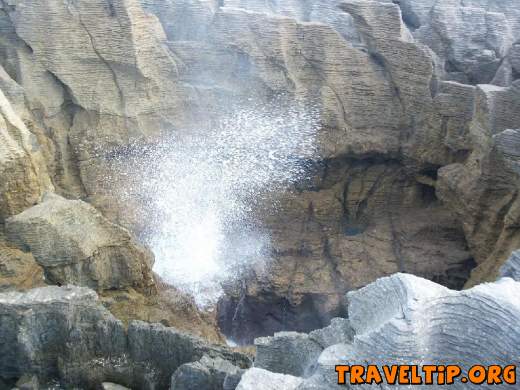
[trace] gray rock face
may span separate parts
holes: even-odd
[[[507,262],[500,268],[500,277],[508,277],[520,282],[520,251],[514,251],[511,255]]]
[[[239,382],[243,372],[243,370],[232,364],[228,361],[221,358],[211,358],[205,355],[197,362],[183,364],[176,370],[171,379],[170,390],[196,390],[200,389],[215,390],[234,390]]]
[[[461,3],[457,1],[447,0],[436,1],[430,0],[399,0],[403,15],[403,19],[417,40],[427,45],[436,53],[446,78],[466,83],[481,84],[490,82],[494,77],[497,70],[512,44],[520,37],[520,14],[516,0],[472,0]]]
[[[26,293],[10,293],[0,294],[0,353],[0,378],[9,379],[18,378],[25,374],[36,375],[42,384],[55,380],[67,387],[95,388],[105,382],[113,382],[132,388],[151,389],[168,387],[172,373],[181,365],[201,359],[205,355],[218,360],[225,367],[224,359],[245,369],[249,364],[248,358],[221,347],[208,345],[200,339],[181,333],[172,328],[136,321],[130,323],[128,330],[103,307],[98,303],[96,293],[90,289],[79,287],[52,287],[32,289]]]
[[[349,342],[353,339],[354,335],[354,331],[351,325],[349,320],[344,318],[332,318],[330,325],[322,329],[315,330],[309,333],[309,337],[315,341],[324,348],[328,347],[335,344]]]
[[[306,334],[290,332],[275,333],[274,337],[255,338],[256,354],[254,366],[274,372],[297,376],[306,376],[315,369],[313,366],[323,349],[321,345],[319,344]]]
[[[300,378],[288,375],[272,373],[266,370],[254,367],[246,371],[236,389],[237,390],[295,390],[302,384],[303,380]]]
[[[310,182],[266,201],[266,207],[257,209],[259,223],[271,232],[275,257],[270,274],[252,274],[251,279],[230,288],[221,306],[221,326],[239,342],[285,329],[307,331],[326,325],[332,317],[343,315],[341,302],[344,291],[359,288],[382,276],[398,272],[412,273],[460,289],[477,263],[470,284],[493,279],[511,251],[520,247],[518,177],[511,165],[516,137],[509,130],[519,128],[519,14],[517,0],[370,0],[282,0],[79,0],[72,2],[44,2],[13,0],[0,2],[0,88],[3,92],[0,159],[0,222],[38,203],[44,190],[54,189],[70,198],[87,200],[111,220],[140,233],[150,220],[138,218],[143,199],[124,201],[105,188],[113,175],[108,166],[116,151],[125,150],[133,141],[160,142],[162,132],[182,136],[218,119],[223,106],[250,99],[260,104],[279,94],[314,102],[321,112],[317,144],[321,159]],[[100,289],[139,284],[139,261],[128,268],[116,263],[89,263],[82,255],[80,265],[46,266],[56,282],[71,281]],[[268,208],[276,202],[280,209]]]
[[[483,284],[466,291],[454,291],[429,281],[408,274],[398,274],[383,278],[359,290],[348,293],[349,321],[355,332],[354,337],[348,335],[323,351],[317,360],[316,367],[311,376],[303,380],[297,389],[337,389],[335,364],[357,364],[367,362],[381,366],[387,364],[460,364],[465,371],[474,364],[497,364],[508,365],[518,360],[520,333],[514,326],[520,318],[520,283],[510,278],[505,278],[493,283]],[[270,389],[272,378],[269,374],[259,375],[253,373],[257,378],[257,389]],[[264,360],[278,357],[280,351],[264,349]],[[452,387],[460,389],[479,387],[458,382]],[[280,342],[275,337],[260,341],[264,344],[275,344]],[[303,346],[299,351],[310,359],[313,355]],[[292,354],[295,362],[306,358]],[[244,387],[247,379],[251,369],[243,377]],[[382,383],[379,388],[394,388]],[[514,255],[512,261],[517,261]],[[367,386],[359,388],[373,388]]]
[[[51,282],[62,285],[69,283],[101,290],[131,286],[145,289],[153,285],[151,270],[153,255],[146,249],[135,242],[126,230],[106,220],[96,209],[84,202],[65,199],[53,194],[47,194],[41,203],[8,220],[6,226],[8,238],[22,249],[32,252],[36,260],[45,270],[47,277]]]

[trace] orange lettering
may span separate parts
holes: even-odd
[[[422,367],[422,369],[425,374],[425,384],[426,384],[430,385],[434,383],[433,378],[433,372],[434,374],[437,370],[437,367],[433,365],[426,365]]]
[[[353,365],[355,366],[351,366],[350,373],[350,384],[360,384],[364,383],[363,375],[365,371],[365,367],[358,365]]]
[[[348,372],[350,367],[345,365],[336,365],[335,368],[335,370],[338,374],[338,384],[345,384],[346,382],[346,377],[345,373]]]
[[[475,384],[482,384],[486,379],[486,370],[484,366],[480,365],[476,365],[472,367],[471,367],[469,371],[468,372],[468,376],[471,382]]]
[[[390,366],[387,365],[383,366],[383,370],[385,377],[387,383],[391,385],[395,385],[396,383],[398,368],[398,366],[394,365]]]
[[[382,383],[382,378],[377,366],[373,365],[369,365],[367,369],[365,383],[374,384],[372,383],[378,384]]]
[[[458,376],[460,376],[462,371],[461,368],[455,365],[448,365],[446,369],[446,384],[453,384]]]
[[[413,365],[412,367],[411,365],[411,378],[410,383],[413,384],[422,384],[422,379],[418,374],[418,367],[417,365]]]
[[[508,384],[516,384],[516,366],[514,365],[509,365],[504,368],[503,375],[504,382]]]
[[[488,384],[500,384],[503,382],[502,381],[500,377],[502,370],[500,366],[496,365],[493,365],[488,368],[487,381]]]
[[[399,384],[408,384],[410,383],[409,376],[410,366],[408,365],[403,365],[399,366]]]

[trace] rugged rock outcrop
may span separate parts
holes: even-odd
[[[115,289],[126,287],[146,289],[154,287],[151,269],[153,262],[153,255],[145,248],[135,242],[126,230],[108,221],[92,206],[80,200],[68,200],[50,193],[43,198],[43,202],[7,220],[6,229],[9,240],[33,254],[36,260],[44,269],[47,277],[52,283],[60,285],[71,284],[90,287],[98,290]]]
[[[26,253],[14,247],[7,245],[4,240],[0,237],[0,292],[12,290],[25,290],[44,285],[44,273],[42,267],[38,264],[30,253]]]
[[[314,351],[309,351],[305,335],[300,335],[290,347],[300,353],[287,353],[283,348],[275,348],[285,344],[281,341],[288,336],[280,336],[259,341],[263,345],[267,344],[274,346],[261,351],[266,356],[255,361],[255,368],[246,372],[238,388],[243,389],[272,389],[272,381],[280,377],[260,369],[266,368],[277,373],[294,372],[293,367],[307,360],[315,362],[311,369],[290,377],[288,389],[326,389],[338,387],[335,364],[358,364],[363,361],[378,365],[391,364],[460,364],[465,371],[474,364],[511,364],[518,359],[518,341],[520,333],[512,326],[520,317],[520,283],[510,278],[504,278],[493,283],[483,284],[466,291],[454,291],[429,281],[411,275],[397,274],[379,280],[359,290],[346,294],[349,302],[348,320],[355,333],[353,338],[338,335],[336,343],[324,349],[317,358]],[[477,388],[478,386],[457,382],[453,388]],[[391,388],[392,386],[381,384],[377,388]],[[268,363],[279,360],[277,367]],[[254,376],[256,381],[247,380]]]
[[[100,299],[102,303],[112,314],[126,325],[134,320],[160,323],[200,337],[213,343],[223,343],[224,339],[217,326],[214,312],[208,312],[200,310],[193,298],[171,286],[164,286],[157,282],[157,293],[151,294],[143,294],[131,288],[120,290],[111,290],[100,292]]]
[[[121,200],[111,187],[113,176],[109,162],[116,158],[124,160],[124,150],[136,140],[154,144],[167,132],[181,138],[218,119],[222,109],[249,99],[258,105],[280,94],[319,108],[318,158],[308,181],[274,197],[256,211],[258,223],[270,231],[273,241],[272,265],[268,271],[252,269],[245,280],[226,287],[227,295],[219,304],[220,325],[235,341],[250,342],[253,337],[287,329],[306,331],[324,326],[331,318],[344,314],[343,294],[394,272],[412,273],[460,289],[476,265],[468,285],[493,279],[511,251],[520,247],[519,225],[517,131],[520,127],[519,62],[520,14],[515,0],[398,0],[283,1],[239,0],[80,0],[72,2],[40,2],[16,0],[0,2],[0,104],[5,125],[0,120],[0,222],[38,203],[44,190],[55,188],[59,194],[91,203],[108,219],[140,234],[148,222],[139,219],[139,208],[146,207],[147,199]],[[35,258],[57,284],[72,281],[101,289],[148,284],[133,271],[121,280],[122,266],[135,271],[145,263],[110,263],[118,269],[80,269],[59,263],[61,256],[45,259],[33,250]],[[77,255],[85,267],[93,253]],[[61,244],[49,243],[49,251]]]
[[[520,107],[520,90],[515,82],[511,87],[477,85],[475,93],[474,116],[468,127],[468,135],[471,142],[471,151],[463,163],[450,164],[440,168],[438,172],[437,195],[457,216],[462,221],[464,232],[470,249],[478,265],[472,274],[469,284],[492,280],[497,276],[500,265],[504,263],[511,252],[520,246],[520,238],[517,230],[520,207],[518,197],[519,179],[517,167],[519,160],[516,150],[517,129],[520,118],[518,114]]]
[[[205,355],[199,361],[191,363],[187,363],[179,367],[172,376],[170,390],[196,390],[200,389],[215,390],[234,390],[240,381],[242,374],[244,370],[219,357],[215,358],[210,358]]]
[[[133,321],[126,330],[121,322],[114,317],[99,303],[95,292],[90,289],[70,286],[64,287],[54,286],[34,289],[26,293],[13,292],[0,294],[0,355],[0,377],[4,380],[16,380],[23,375],[35,375],[42,385],[54,381],[66,387],[94,388],[104,382],[112,382],[133,388],[149,389],[169,387],[171,374],[183,364],[196,361],[206,356],[216,359],[222,359],[243,368],[249,366],[249,359],[245,356],[222,347],[209,345],[199,339],[158,324]]]
[[[0,90],[0,175],[1,179],[0,184],[0,223],[10,216],[18,213],[38,202],[44,190],[52,188],[45,167],[42,156],[38,151],[39,147],[34,137],[14,110],[4,93]]]

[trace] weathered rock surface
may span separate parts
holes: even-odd
[[[126,230],[108,221],[92,206],[82,201],[68,200],[53,194],[47,194],[41,203],[7,220],[6,227],[7,237],[21,248],[30,251],[38,262],[44,269],[47,277],[51,282],[59,285],[70,284],[90,287],[99,290],[133,287],[144,289],[152,288],[153,280],[151,269],[153,262],[153,255],[146,249],[135,242]]]
[[[255,338],[256,353],[255,366],[272,371],[295,376],[307,376],[307,373],[312,372],[314,368],[313,366],[324,348],[308,335],[294,332],[281,332],[275,333],[274,337]]]
[[[520,283],[510,278],[503,278],[494,283],[482,284],[466,291],[454,291],[424,279],[405,274],[398,274],[383,278],[357,291],[347,293],[349,321],[355,333],[354,338],[346,337],[325,349],[315,361],[315,368],[307,379],[300,377],[301,383],[294,387],[300,389],[321,389],[338,388],[335,365],[368,362],[382,366],[386,364],[460,364],[465,371],[474,364],[500,364],[507,365],[518,360],[519,354],[518,343],[520,334],[514,326],[520,317]],[[238,388],[253,388],[246,379],[251,375],[256,377],[256,389],[270,389],[274,378],[263,371],[261,376],[253,372],[254,368],[246,372]],[[280,351],[273,348],[263,350],[265,362],[278,358]],[[301,355],[288,353],[285,357],[292,364],[298,364],[303,359]],[[309,359],[316,355],[302,346],[299,352]],[[457,382],[451,387],[463,389],[479,387]],[[287,364],[269,367],[272,372],[283,372]],[[280,344],[276,337],[262,340],[263,344]],[[394,388],[385,383],[377,388]],[[257,360],[255,366],[263,367]],[[355,386],[362,388],[373,388],[369,386]]]
[[[301,183],[293,191],[275,196],[279,209],[257,210],[259,222],[272,233],[274,262],[268,273],[252,269],[248,280],[227,289],[228,296],[220,303],[220,324],[229,336],[240,342],[282,330],[308,331],[326,325],[332,317],[344,314],[342,294],[395,272],[410,272],[454,288],[461,288],[473,266],[478,265],[468,285],[493,279],[511,251],[520,247],[519,228],[517,131],[519,127],[519,60],[520,16],[516,0],[295,1],[231,0],[81,0],[73,2],[41,2],[14,0],[0,2],[0,88],[9,104],[1,103],[7,131],[0,137],[0,222],[38,203],[44,190],[54,186],[58,194],[88,200],[109,219],[137,232],[147,229],[132,210],[147,204],[141,198],[122,203],[107,187],[113,174],[108,164],[115,150],[123,150],[135,139],[159,143],[162,131],[180,135],[195,131],[199,123],[215,121],[223,106],[249,99],[262,103],[279,94],[312,102],[320,109],[321,121],[318,143],[321,159],[310,183]],[[101,289],[139,284],[139,276],[132,272],[121,280],[121,269],[79,269],[66,265],[66,272],[48,264],[56,273],[54,281],[73,281]]]
[[[237,390],[251,390],[255,389],[262,390],[276,390],[280,389],[287,390],[296,390],[303,381],[302,379],[293,376],[273,373],[259,368],[252,368],[246,371],[237,387]]]
[[[223,335],[219,332],[214,313],[205,312],[199,309],[192,298],[172,287],[162,287],[158,286],[156,294],[142,294],[131,288],[120,290],[111,290],[100,292],[100,299],[103,304],[112,314],[126,325],[133,320],[137,320],[149,322],[156,322],[200,337],[211,342],[218,343],[224,343]]]
[[[508,277],[520,282],[520,252],[515,250],[511,255],[507,262],[500,268],[500,277]]]
[[[0,237],[0,292],[5,292],[11,290],[25,290],[44,285],[44,275],[42,267],[38,264],[30,253],[26,253],[14,247],[8,246]]]
[[[449,207],[462,223],[466,239],[478,266],[473,272],[468,285],[473,285],[479,282],[493,280],[498,274],[498,270],[508,257],[511,252],[520,246],[520,237],[517,230],[520,206],[518,198],[519,178],[517,169],[518,159],[515,146],[517,137],[515,129],[520,119],[518,114],[520,107],[520,89],[515,85],[508,87],[501,87],[486,85],[481,85],[476,87],[475,98],[475,113],[468,127],[468,136],[471,140],[471,151],[463,163],[450,164],[439,169],[436,190],[437,196]]]
[[[520,14],[515,0],[473,0],[462,2],[447,0],[436,1],[428,0],[399,0],[399,4],[403,14],[403,19],[417,40],[427,45],[436,53],[440,67],[443,71],[445,78],[465,83],[480,84],[488,83],[492,81],[497,70],[512,44],[520,37]]]
[[[183,364],[199,360],[206,355],[214,359],[223,359],[245,369],[250,363],[245,356],[222,347],[208,345],[202,340],[161,325],[132,321],[127,329],[98,303],[96,293],[86,288],[69,286],[65,287],[53,287],[36,288],[26,293],[15,292],[0,294],[0,356],[0,377],[7,380],[29,374],[37,376],[42,384],[55,379],[65,387],[95,388],[105,382],[112,382],[132,388],[151,389],[168,387],[172,373]]]
[[[43,160],[34,136],[29,131],[21,119],[16,113],[0,87],[0,209],[0,224],[6,218],[22,211],[38,202],[44,190],[52,188]]]
[[[235,389],[241,378],[243,370],[234,365],[228,361],[219,357],[215,358],[211,358],[205,355],[199,361],[182,365],[176,370],[172,377],[170,390],[192,390],[205,389],[210,390]]]

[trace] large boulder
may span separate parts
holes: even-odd
[[[69,283],[93,288],[98,290],[115,289],[131,286],[145,290],[153,286],[152,270],[153,256],[151,252],[134,241],[129,232],[105,219],[94,207],[80,200],[68,200],[48,192],[41,203],[9,219],[6,224],[7,237],[11,242],[15,243],[23,250],[31,252],[38,263],[44,268],[46,276],[52,283],[62,285]]]

